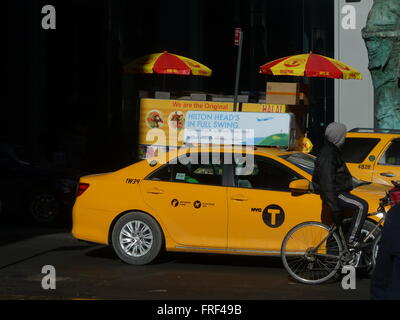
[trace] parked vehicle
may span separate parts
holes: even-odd
[[[71,218],[71,211],[75,195],[76,187],[81,173],[75,170],[61,168],[56,166],[32,164],[28,159],[27,155],[26,148],[19,146],[7,144],[0,144],[0,197],[2,204],[2,218],[17,220],[26,223],[32,223],[44,226],[53,226],[68,222]]]
[[[379,129],[357,128],[347,132],[345,143],[343,147],[343,158],[347,165],[352,175],[360,179],[373,182],[392,186],[391,180],[400,180],[400,130]]]

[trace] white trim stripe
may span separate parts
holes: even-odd
[[[350,242],[354,241],[355,236],[362,218],[363,214],[364,207],[362,203],[354,199],[350,198],[346,198],[343,194],[339,194],[338,198],[339,198],[345,202],[348,203],[352,204],[358,207],[359,209],[357,216],[356,222],[351,234],[349,241]]]
[[[259,250],[241,249],[237,249],[213,248],[201,247],[181,246],[177,246],[174,248],[179,249],[186,249],[195,250],[214,251],[233,252],[259,253],[268,254],[280,254],[280,251],[268,250]]]

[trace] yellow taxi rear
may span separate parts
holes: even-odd
[[[355,129],[347,133],[345,145],[343,147],[343,157],[352,175],[362,180],[393,186],[392,181],[400,180],[400,131],[367,129]]]

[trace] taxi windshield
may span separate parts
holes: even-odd
[[[294,153],[292,154],[279,156],[282,158],[293,164],[311,175],[313,174],[315,163],[315,156],[303,153]]]
[[[311,175],[313,175],[313,173],[315,165],[315,161],[316,157],[308,154],[302,153],[294,153],[292,154],[279,156],[282,158],[293,164]],[[354,177],[352,177],[353,183],[353,188],[356,188],[360,186],[370,184],[371,182],[366,181],[358,179]]]

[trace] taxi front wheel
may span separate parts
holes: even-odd
[[[112,244],[116,253],[121,260],[129,264],[142,265],[152,262],[159,254],[161,250],[163,241],[162,232],[157,222],[153,218],[146,214],[141,212],[133,212],[124,215],[117,221],[113,229],[112,236]]]

